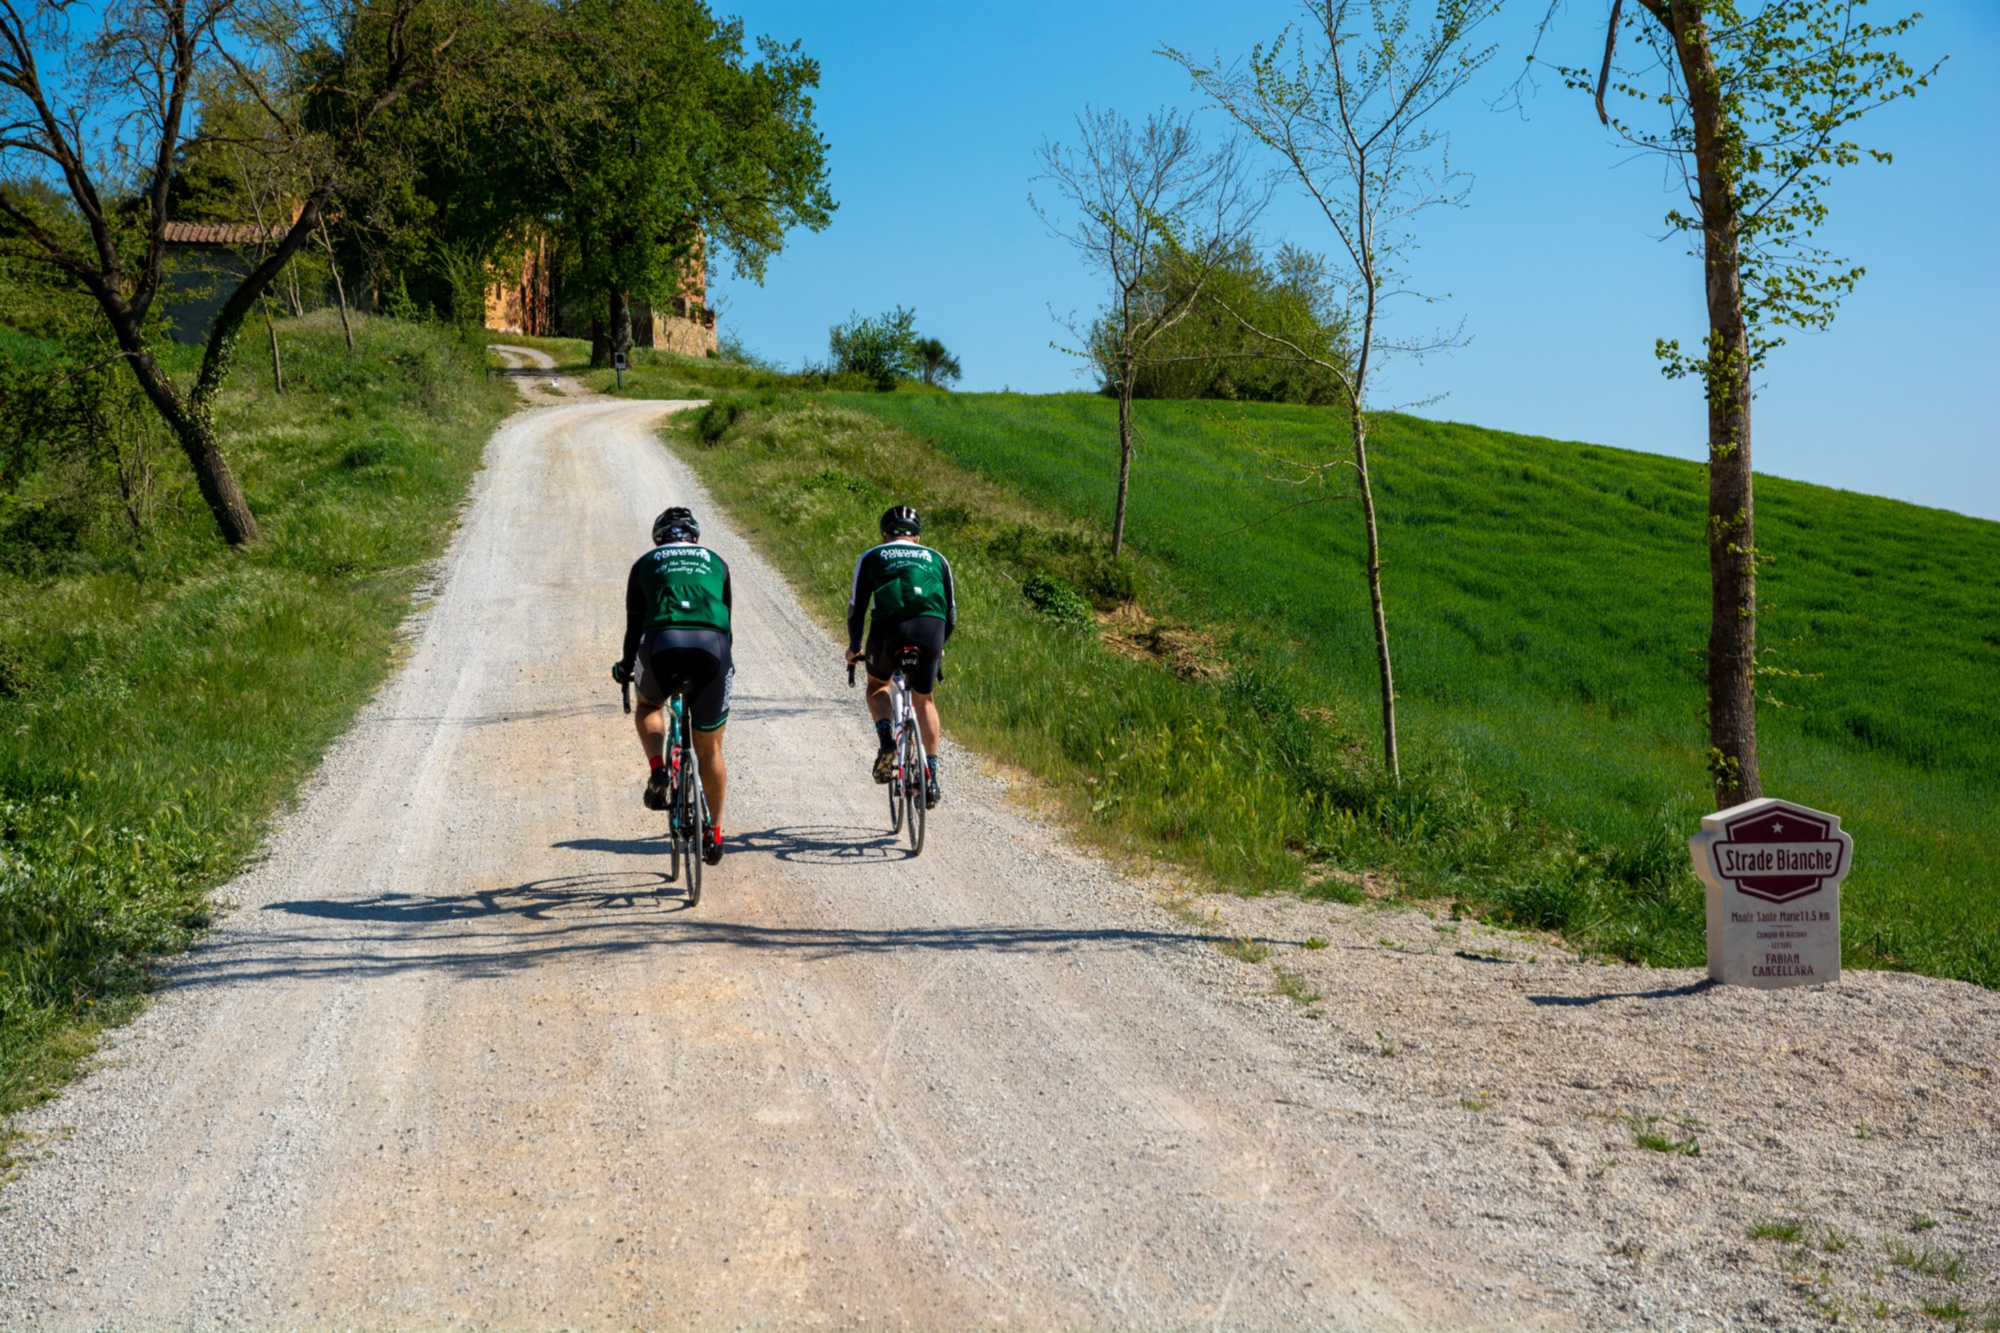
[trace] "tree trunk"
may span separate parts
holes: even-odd
[[[1381,581],[1378,526],[1367,459],[1366,416],[1358,407],[1350,413],[1359,492],[1364,513],[1367,549],[1366,569],[1379,667],[1385,767],[1394,782],[1400,785],[1400,766],[1395,711],[1395,692]]]
[[[591,356],[589,365],[593,368],[603,368],[611,365],[611,342],[605,333],[604,318],[600,315],[593,314],[590,325]]]
[[[328,255],[330,272],[335,282],[338,306],[347,350],[350,355],[354,352],[354,342],[341,274],[330,244],[323,236],[323,241]]]
[[[1126,523],[1130,473],[1133,453],[1131,420],[1132,416],[1132,376],[1128,368],[1118,384],[1118,421],[1120,460],[1110,554],[1115,561],[1121,553]]]
[[[224,539],[234,548],[257,541],[260,533],[243,493],[216,441],[213,418],[206,398],[183,398],[148,352],[142,349],[127,358],[140,385],[168,425],[194,471],[201,494],[211,510]]]
[[[612,352],[629,356],[633,343],[633,325],[631,294],[615,290],[611,295],[612,332],[611,331]]]
[[[1756,742],[1755,690],[1756,602],[1752,452],[1752,352],[1743,307],[1736,191],[1726,169],[1731,127],[1699,4],[1689,0],[1667,0],[1667,16],[1688,91],[1703,227],[1706,296],[1709,321],[1704,374],[1709,433],[1709,501],[1706,532],[1711,576],[1711,616],[1707,668],[1709,760],[1717,809],[1762,797]]]

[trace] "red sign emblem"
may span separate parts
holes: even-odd
[[[1745,895],[1782,904],[1817,892],[1829,882],[1838,883],[1846,872],[1850,843],[1834,823],[1816,813],[1782,803],[1770,802],[1724,823],[1722,836],[1711,841],[1708,850],[1716,877]]]

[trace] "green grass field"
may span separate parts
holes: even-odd
[[[478,351],[433,328],[367,319],[350,359],[336,324],[323,314],[280,324],[289,392],[275,396],[261,342],[249,339],[218,412],[223,439],[265,536],[243,553],[225,549],[178,453],[159,453],[152,522],[143,545],[132,543],[88,458],[52,461],[0,498],[10,544],[0,580],[0,1114],[42,1095],[75,1066],[102,1020],[127,1012],[145,985],[151,955],[182,946],[207,918],[206,891],[242,865],[274,811],[288,798],[393,665],[398,628],[426,564],[442,550],[490,429],[516,400],[511,384],[484,378]],[[38,521],[37,514],[83,506],[86,519],[65,525]],[[18,337],[0,345],[17,363],[46,351]]]
[[[1380,426],[1374,460],[1382,513],[1385,579],[1406,756],[1417,766],[1463,765],[1479,792],[1578,831],[1588,845],[1626,844],[1665,824],[1684,837],[1706,808],[1701,680],[1707,609],[1703,478],[1697,466],[1668,458],[1392,416]],[[1761,680],[1760,732],[1765,790],[1840,813],[1858,848],[1844,899],[1848,960],[2000,984],[2000,523],[1765,477],[1758,481],[1762,661],[1785,672]],[[1373,667],[1356,503],[1336,497],[1310,505],[1281,460],[1329,457],[1338,423],[1320,409],[1210,403],[1144,402],[1129,526],[1134,548],[1160,570],[1158,594],[1177,615],[1252,635],[1261,654],[1288,657],[1339,696],[1342,722],[1374,738]],[[857,395],[837,401],[908,430],[957,463],[1067,517],[1108,526],[1115,466],[1113,404],[1092,395]]]

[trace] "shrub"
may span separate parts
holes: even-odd
[[[850,373],[865,376],[881,391],[892,390],[898,379],[915,377],[921,367],[914,324],[914,310],[898,306],[894,311],[875,318],[863,318],[856,311],[846,324],[834,326],[829,333],[829,346],[834,374]]]
[[[1095,627],[1090,605],[1069,585],[1042,573],[1034,573],[1021,585],[1025,599],[1041,613],[1065,628],[1084,631]]]
[[[729,395],[715,398],[695,414],[693,424],[694,435],[704,444],[712,446],[718,443],[742,415],[757,409],[772,406],[780,400],[777,394],[769,393],[756,395]]]

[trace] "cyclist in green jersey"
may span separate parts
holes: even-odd
[[[722,853],[721,821],[727,777],[721,749],[734,686],[731,647],[731,587],[728,566],[716,552],[699,544],[700,527],[689,509],[677,506],[666,510],[654,521],[654,549],[635,561],[628,576],[626,627],[622,658],[613,666],[613,678],[633,684],[640,700],[634,720],[651,772],[642,797],[647,808],[665,809],[669,774],[663,756],[666,728],[664,705],[675,693],[685,695],[687,720],[712,823],[710,838],[702,853],[708,864],[719,863]]]
[[[900,668],[912,695],[926,758],[926,808],[936,807],[941,797],[938,775],[939,720],[933,694],[940,671],[943,648],[956,623],[955,595],[949,563],[941,553],[920,543],[921,521],[915,509],[901,504],[884,512],[879,526],[883,542],[864,553],[856,564],[848,612],[848,663],[865,662],[868,676],[867,702],[881,745],[872,770],[876,783],[890,782],[894,761],[888,679]],[[905,647],[916,647],[920,654],[915,668],[901,668],[898,658]],[[863,627],[873,612],[863,649]]]

